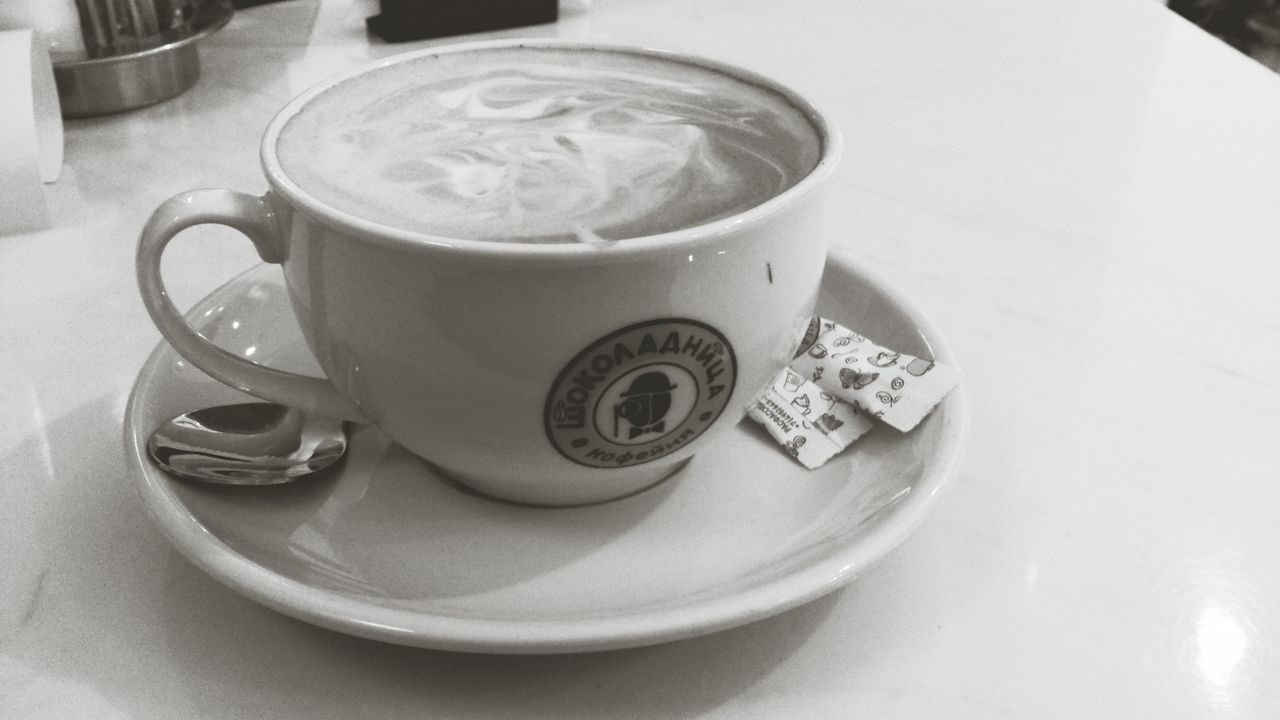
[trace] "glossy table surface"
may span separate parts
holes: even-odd
[[[168,103],[124,115],[67,123],[64,175],[50,190],[54,228],[0,239],[0,715],[5,718],[346,717],[878,717],[883,718],[1280,717],[1280,479],[1273,445],[1280,429],[1280,385],[1268,363],[1280,354],[1280,201],[1280,79],[1148,0],[1084,0],[1050,3],[699,0],[601,0],[565,13],[557,24],[494,34],[602,39],[687,50],[767,71],[821,101],[844,131],[848,150],[835,179],[830,233],[866,266],[917,302],[945,334],[963,365],[973,421],[965,462],[920,530],[842,590],[758,623],[697,638],[637,649],[549,657],[469,655],[382,644],[323,630],[270,611],[224,587],[187,562],[153,527],[139,502],[120,446],[123,409],[137,373],[159,338],[138,301],[132,260],[137,233],[151,210],[172,193],[203,185],[262,191],[256,141],[275,110],[294,94],[334,72],[407,48],[369,40],[362,25],[377,3],[289,1],[242,11],[201,49],[204,75],[195,88]],[[190,306],[258,258],[228,229],[197,228],[176,241],[164,273],[179,306]]]

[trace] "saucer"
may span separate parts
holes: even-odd
[[[535,508],[488,499],[455,484],[369,426],[354,428],[347,459],[329,472],[297,484],[272,487],[205,486],[182,481],[161,472],[145,458],[146,437],[160,422],[183,411],[250,398],[203,375],[162,342],[141,369],[126,410],[124,438],[140,496],[159,530],[194,564],[238,593],[295,618],[341,632],[388,642],[441,649],[509,653],[573,652],[655,644],[741,625],[804,603],[842,586],[894,547],[919,525],[959,463],[968,417],[963,387],[954,391],[908,435],[880,426],[818,470],[808,471],[792,460],[750,419],[660,485],[621,500],[579,508]],[[279,268],[266,265],[251,269],[207,297],[189,314],[194,326],[221,347],[273,367],[320,375],[296,327]],[[955,360],[936,329],[900,294],[856,268],[846,256],[834,255],[827,264],[818,311],[889,347],[955,365]]]

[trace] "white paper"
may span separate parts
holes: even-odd
[[[41,229],[50,226],[49,212],[42,182],[52,182],[57,179],[63,161],[63,135],[60,108],[47,45],[30,29],[0,31],[0,233],[6,234]]]

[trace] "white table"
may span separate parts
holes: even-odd
[[[172,192],[217,185],[260,192],[257,139],[273,112],[295,93],[337,70],[409,47],[370,43],[362,24],[376,4],[299,0],[243,11],[203,47],[204,78],[182,97],[147,110],[68,124],[64,178],[52,188],[55,228],[0,239],[0,661],[0,716],[16,718],[349,717],[1082,718],[1280,717],[1280,479],[1273,444],[1280,435],[1280,303],[1274,287],[1280,270],[1280,79],[1147,0],[1081,0],[1053,3],[700,0],[601,0],[555,24],[498,34],[590,38],[673,47],[761,68],[823,101],[846,134],[847,152],[834,186],[833,235],[930,313],[963,361],[974,420],[965,463],[920,531],[845,589],[760,623],[673,644],[595,654],[543,657],[462,655],[380,644],[316,628],[253,604],[189,565],[150,525],[132,489],[119,442],[124,403],[139,367],[158,340],[134,289],[133,242],[148,213]],[[257,259],[231,230],[201,227],[177,240],[165,277],[180,305],[189,305]]]

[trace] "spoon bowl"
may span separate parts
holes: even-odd
[[[341,420],[267,402],[252,402],[211,407],[179,415],[161,424],[149,438],[147,449],[150,459],[166,472],[185,479],[224,485],[277,485],[296,481],[327,468],[343,457],[347,448],[347,434]]]

